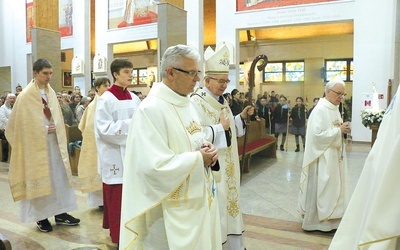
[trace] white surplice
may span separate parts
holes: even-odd
[[[239,115],[233,116],[228,103],[225,99],[223,105],[215,98],[219,98],[214,95],[205,87],[203,89],[199,88],[195,92],[191,97],[192,102],[198,113],[200,118],[201,124],[204,128],[207,140],[211,142],[218,147],[218,151],[220,170],[220,181],[217,182],[217,193],[221,223],[221,235],[224,248],[233,250],[240,249],[244,249],[244,242],[242,234],[244,230],[242,215],[240,208],[240,167],[237,142],[237,137],[242,136],[246,130],[243,127],[243,122]],[[227,118],[229,116],[231,132],[231,145],[227,148],[225,131],[219,121],[222,112]]]
[[[335,250],[338,249],[353,249],[388,250],[400,249],[400,228],[399,224],[400,218],[400,191],[397,185],[400,177],[400,167],[399,169],[400,155],[398,151],[400,144],[400,110],[399,89],[390,107],[384,117],[378,132],[377,138],[367,158],[358,182],[347,209],[339,227],[332,241],[329,249]]]
[[[163,83],[154,83],[150,93],[141,104],[134,117],[135,122],[131,124],[127,141],[127,152],[124,163],[125,167],[122,202],[120,244],[120,249],[177,249],[188,250],[221,249],[221,242],[217,199],[214,199],[215,190],[213,177],[209,168],[205,168],[199,151],[204,141],[204,137],[197,114],[188,96],[180,96]],[[210,218],[213,213],[215,219]]]
[[[310,230],[330,231],[337,228],[348,204],[349,197],[347,180],[348,176],[347,162],[345,148],[345,143],[339,126],[343,122],[337,107],[324,98],[322,98],[314,109],[308,121],[306,137],[306,143],[300,182],[299,207],[299,211],[304,218],[302,228],[305,230]]]
[[[123,175],[123,160],[125,153],[126,140],[131,119],[135,111],[140,104],[140,100],[136,95],[131,93],[132,100],[119,100],[109,91],[105,91],[98,99],[95,116],[95,135],[98,154],[98,161],[99,173],[102,177],[102,182],[106,184],[121,184]]]

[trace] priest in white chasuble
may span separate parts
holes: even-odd
[[[135,122],[131,124],[127,140],[127,152],[124,163],[125,169],[123,180],[123,187],[120,249],[178,249],[187,250],[222,249],[217,200],[215,196],[215,184],[211,169],[217,159],[217,150],[211,143],[206,142],[196,111],[190,101],[189,94],[193,92],[197,81],[199,81],[199,65],[200,57],[197,51],[187,45],[177,45],[168,48],[163,55],[161,62],[161,69],[163,81],[154,84],[147,97],[141,104],[134,117]]]
[[[254,113],[254,108],[250,106],[246,107],[240,114],[233,116],[228,103],[222,96],[230,81],[228,77],[229,69],[229,50],[225,44],[219,50],[215,52],[209,47],[206,49],[204,57],[205,61],[205,70],[204,87],[198,89],[191,96],[191,100],[198,113],[208,141],[212,142],[218,149],[220,171],[216,172],[217,180],[217,193],[221,223],[221,233],[223,245],[223,249],[244,249],[244,245],[243,234],[244,228],[240,206],[240,166],[238,153],[237,138],[245,134],[245,119]]]
[[[334,77],[325,85],[325,92],[326,96],[320,100],[309,117],[306,136],[306,143],[300,182],[299,207],[300,214],[303,216],[303,221],[302,228],[307,231],[312,231],[317,230],[327,232],[337,228],[346,209],[349,200],[348,183],[348,173],[344,134],[349,133],[350,127],[348,122],[343,123],[342,119],[338,110],[338,106],[344,97],[345,89],[345,83],[338,77]]]
[[[399,88],[397,93],[387,111],[380,126],[376,140],[366,160],[361,174],[356,187],[343,218],[329,248],[333,250],[340,249],[347,249],[351,250],[356,249],[393,250],[400,249],[400,229],[399,225],[400,217],[400,192],[398,185],[400,174],[399,161],[400,163],[400,155],[398,150],[400,146],[400,109]]]

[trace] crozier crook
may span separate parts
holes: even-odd
[[[268,59],[266,55],[262,54],[256,57],[253,61],[250,68],[249,83],[248,102],[251,106],[252,104],[252,95],[253,89],[255,86],[255,67],[257,66],[258,71],[262,71],[266,66],[268,62]],[[247,116],[246,125],[246,131],[244,139],[244,143],[243,148],[241,166],[241,178],[243,177],[242,176],[246,160],[245,154],[246,152],[246,147],[248,136],[248,132],[250,120],[250,116]],[[258,66],[257,63],[262,59],[262,63]]]

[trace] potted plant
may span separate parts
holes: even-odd
[[[370,127],[368,128],[372,129],[375,127],[379,127],[385,113],[385,111],[384,109],[374,110],[370,109],[366,109],[361,112],[362,124],[366,127]]]

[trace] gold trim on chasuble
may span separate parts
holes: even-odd
[[[344,139],[342,135],[341,141],[342,139],[342,144],[340,148],[336,148],[338,155],[338,159],[339,165],[341,161],[342,163],[343,157],[344,143],[343,139]],[[339,120],[335,120],[333,123],[333,126],[340,128],[341,122]]]
[[[42,188],[40,187],[51,187],[51,182],[49,178],[47,177],[48,178],[37,179],[29,181],[25,180],[26,181],[19,182],[12,186],[11,187],[12,193],[15,194],[15,200],[18,200],[19,197],[23,197],[24,200],[26,198],[25,195],[29,197],[29,192],[36,192],[32,189]]]
[[[233,159],[232,150],[232,146],[231,146],[226,149],[226,156],[225,160],[226,166],[226,172],[227,178],[226,183],[228,188],[227,199],[228,203],[227,206],[227,210],[230,216],[231,215],[234,219],[239,213],[239,209],[238,192],[237,185],[236,187],[237,179],[235,173],[235,167]]]
[[[206,107],[200,99],[196,99],[195,97],[195,100],[200,106],[203,110],[206,115],[207,115],[207,117],[211,118],[213,122],[213,124],[216,124],[218,121],[217,116],[219,115],[214,113],[216,112],[213,112]]]
[[[342,142],[342,146],[340,148],[336,148],[336,150],[338,157],[338,163],[340,175],[340,195],[343,195],[343,191],[342,186],[344,182],[342,178],[342,167],[343,167],[341,163],[343,159],[343,151],[341,154],[341,150],[342,152],[344,148],[343,143],[343,135],[341,138]],[[337,207],[338,207],[338,202],[337,202],[332,210],[332,212],[324,219],[318,221],[322,222],[326,222],[332,220],[331,215],[335,212]],[[338,120],[337,120],[333,122],[333,126],[340,128],[341,122]],[[338,219],[336,217],[332,219]],[[319,162],[318,163],[319,165]],[[318,172],[317,173],[318,175]]]
[[[182,195],[183,186],[183,182],[176,190],[172,192],[171,196],[169,198],[169,202],[171,205],[178,206],[180,205],[180,199]],[[202,131],[201,127],[196,121],[192,120],[189,124],[189,126],[184,126],[184,125],[179,115],[178,116],[179,118],[181,123],[185,128],[190,135],[197,133]],[[204,167],[204,174],[206,178],[207,182],[208,204],[208,205],[210,209],[213,198],[212,191],[213,185],[208,185],[211,179],[210,175],[212,171],[207,171],[206,167],[205,169]],[[184,196],[184,201],[186,202],[188,198],[189,187],[190,179],[190,174],[186,179],[185,183],[186,187],[185,193]],[[191,145],[191,141],[187,136],[188,142],[189,140],[189,145]],[[178,114],[177,110],[175,109],[176,113]],[[198,162],[196,161],[195,165]]]
[[[226,181],[228,190],[227,199],[228,203],[227,208],[228,213],[234,218],[239,214],[239,209],[238,190],[236,185],[237,179],[235,173],[235,167],[232,152],[232,148],[231,146],[226,149],[225,167]],[[196,100],[199,104],[208,117],[213,120],[213,124],[217,124],[220,114],[213,112],[206,107],[200,100]],[[220,112],[227,112],[227,108],[223,108]]]

